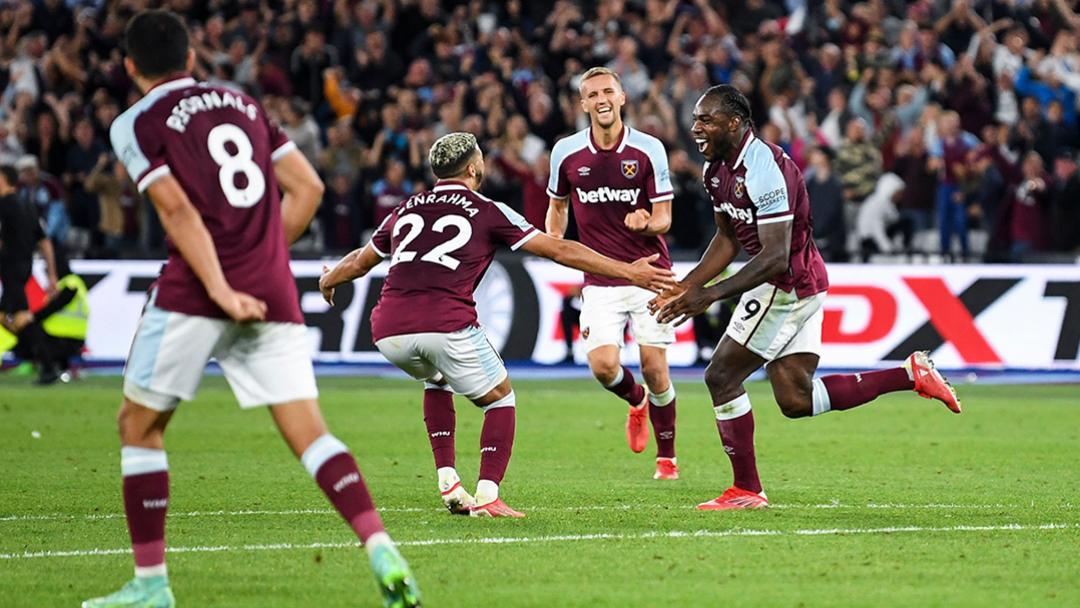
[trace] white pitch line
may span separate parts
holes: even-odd
[[[634,534],[607,533],[556,535],[521,537],[439,538],[400,541],[396,544],[403,547],[416,546],[552,543],[603,540],[624,540],[747,537],[872,535],[882,534],[1027,531],[1066,530],[1080,529],[1080,523],[1053,523],[1029,525],[1011,523],[996,525],[960,525],[944,527],[901,526],[895,527],[863,528],[799,529],[789,531],[770,529],[737,529],[721,531],[706,530],[688,531],[657,531]],[[172,554],[191,553],[250,552],[347,548],[358,547],[360,543],[319,542],[303,544],[290,543],[170,547],[166,550]],[[126,555],[131,553],[129,548],[104,549],[95,548],[80,550],[52,550],[16,553],[0,553],[0,560]]]
[[[1034,502],[1026,504],[966,504],[932,503],[923,504],[889,503],[845,504],[837,502],[814,504],[770,504],[769,509],[802,510],[843,509],[897,509],[957,510],[1026,509],[1039,506],[1061,509],[1073,509],[1077,507],[1071,503],[1040,505]],[[276,516],[319,515],[336,515],[335,510],[310,508],[283,510],[227,510],[170,512],[167,517],[174,518]],[[548,511],[565,512],[588,511],[623,511],[639,509],[668,510],[693,510],[695,505],[647,504],[629,504],[624,505],[541,506],[522,507],[523,511]],[[0,516],[0,523],[30,521],[65,521],[75,519],[89,521],[123,519],[125,513],[103,513],[99,514],[53,514]],[[440,508],[403,507],[378,508],[381,513],[441,513],[445,510]]]

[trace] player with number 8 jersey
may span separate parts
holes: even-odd
[[[214,243],[226,280],[234,288],[267,302],[267,321],[302,323],[296,288],[289,266],[288,251],[284,239],[270,237],[282,231],[280,196],[271,165],[296,147],[253,98],[231,89],[199,82],[185,75],[162,82],[115,120],[111,128],[112,145],[141,193],[162,176],[170,174],[179,182],[202,217]],[[164,310],[224,319],[225,313],[214,304],[184,258],[168,240],[168,260],[157,283],[156,305]]]
[[[330,433],[319,410],[315,377],[287,249],[305,230],[318,207],[324,187],[314,168],[250,97],[230,89],[199,83],[189,76],[196,61],[185,24],[175,13],[149,9],[134,16],[126,26],[124,68],[143,97],[114,121],[109,130],[114,150],[132,179],[153,204],[168,238],[168,262],[150,292],[124,369],[123,398],[118,418],[123,496],[136,577],[116,592],[82,602],[83,608],[173,608],[175,604],[165,563],[165,530],[170,488],[164,437],[166,428],[181,401],[193,399],[209,359],[216,359],[241,408],[267,407],[282,437],[366,549],[385,606],[418,606],[421,598],[411,572],[385,530],[357,464],[346,446]]]

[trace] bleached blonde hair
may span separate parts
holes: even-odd
[[[428,156],[429,163],[435,176],[441,179],[451,177],[461,173],[475,154],[479,152],[479,146],[476,138],[473,134],[465,132],[451,132],[441,137],[433,143]]]

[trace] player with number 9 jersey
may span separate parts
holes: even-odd
[[[186,75],[159,84],[115,120],[110,131],[113,147],[141,194],[164,174],[175,177],[203,219],[213,241],[227,282],[235,289],[267,302],[267,322],[303,323],[295,283],[290,270],[287,247],[283,237],[279,191],[272,164],[296,147],[252,97],[228,88],[198,82]],[[200,281],[172,243],[168,243],[168,260],[156,285],[156,306],[169,311],[214,318],[228,318],[210,298]]]

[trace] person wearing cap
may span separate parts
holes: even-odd
[[[20,157],[14,165],[17,175],[16,187],[20,198],[33,204],[39,217],[45,221],[45,235],[53,241],[64,242],[71,225],[71,220],[63,200],[63,190],[61,184],[53,175],[41,170],[37,156],[28,154]]]

